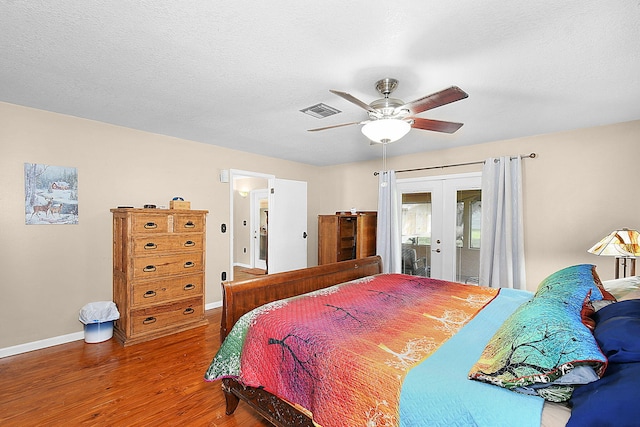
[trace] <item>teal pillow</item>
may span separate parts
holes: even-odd
[[[552,274],[543,280],[539,285],[534,297],[541,298],[561,299],[568,302],[582,304],[586,296],[593,301],[612,298],[604,288],[598,276],[594,265],[588,264],[581,264],[562,269]]]
[[[511,390],[536,394],[550,401],[561,402],[570,398],[575,385],[595,380],[602,375],[607,360],[600,350],[591,332],[582,321],[583,304],[591,298],[602,299],[598,278],[592,265],[583,264],[570,267],[555,272],[543,281],[532,299],[518,308],[501,326],[486,346],[480,358],[470,371],[469,378],[494,384]],[[594,373],[587,381],[583,375],[573,375],[582,378],[574,382],[561,379],[580,365],[592,369]]]

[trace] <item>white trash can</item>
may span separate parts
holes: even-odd
[[[87,343],[97,343],[105,341],[113,337],[113,321],[108,321],[104,322],[89,323],[84,325],[84,341]]]
[[[110,301],[97,302],[89,303],[81,309],[79,319],[84,325],[84,339],[86,343],[99,343],[110,339],[113,335],[113,321],[119,319],[119,313],[114,302]]]

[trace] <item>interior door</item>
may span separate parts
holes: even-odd
[[[267,228],[268,232],[268,248],[267,267],[268,273],[274,273],[307,267],[307,183],[302,181],[296,181],[273,178],[269,180],[269,207]]]
[[[268,189],[260,189],[251,191],[251,230],[252,240],[251,251],[252,267],[257,268],[266,269],[268,233],[267,221],[268,215]]]
[[[477,217],[478,205],[472,202],[480,200],[481,174],[462,174],[448,176],[398,180],[399,206],[403,207],[400,214],[402,230],[402,252],[403,258],[402,271],[407,274],[418,275],[459,282],[473,282],[478,275],[479,244],[475,236],[479,231],[472,232],[471,219]],[[472,226],[478,227],[476,220]],[[472,208],[476,210],[472,216]],[[469,244],[473,239],[474,245]]]

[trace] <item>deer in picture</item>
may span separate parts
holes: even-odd
[[[56,212],[60,218],[61,207],[62,209],[62,203],[51,204],[48,210],[48,212],[52,212],[51,213],[52,218]]]
[[[45,217],[47,216],[52,203],[53,198],[48,198],[47,200],[47,204],[43,205],[34,205],[33,207],[33,211],[31,216],[30,219],[37,213],[39,217],[39,212],[43,212],[45,213]]]

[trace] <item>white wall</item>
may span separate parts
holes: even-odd
[[[616,228],[623,227],[640,229],[640,194],[636,177],[640,164],[640,120],[624,123],[490,143],[388,159],[388,168],[398,170],[470,162],[506,155],[537,153],[537,158],[523,160],[523,185],[525,212],[525,252],[528,289],[535,290],[539,282],[552,272],[566,266],[581,263],[595,264],[602,280],[612,279],[614,275],[614,260],[607,257],[599,257],[586,252],[593,244]],[[343,206],[354,206],[364,209],[376,209],[377,179],[371,174],[380,168],[381,161],[334,166],[326,175],[333,178],[326,183],[331,186],[344,185],[339,194],[339,198],[327,201],[331,210]],[[468,172],[482,170],[480,165],[399,174],[398,178]],[[394,148],[392,144],[388,149],[391,156]]]
[[[43,339],[83,331],[77,316],[81,307],[92,301],[111,300],[112,276],[112,218],[110,209],[120,205],[140,207],[145,204],[167,205],[173,196],[180,196],[191,202],[191,208],[208,210],[206,286],[206,303],[221,301],[220,278],[223,271],[229,271],[229,233],[221,234],[220,225],[229,222],[229,183],[219,183],[220,169],[236,169],[272,174],[285,179],[312,181],[317,174],[317,167],[244,153],[228,149],[4,103],[0,103],[0,147],[0,207],[0,270],[2,274],[0,285],[0,349]],[[79,225],[24,225],[24,163],[37,163],[78,168]],[[309,259],[314,263],[318,253],[310,243]],[[313,226],[316,213],[310,211],[308,220]],[[314,185],[310,185],[309,197],[313,197]]]
[[[220,300],[220,273],[229,269],[229,234],[220,233],[220,224],[229,222],[229,184],[219,183],[219,170],[240,169],[308,182],[308,263],[315,266],[317,260],[317,215],[348,209],[377,210],[377,178],[372,174],[382,166],[380,161],[349,164],[322,168],[250,154],[218,147],[4,103],[0,103],[0,208],[0,272],[0,349],[82,331],[77,312],[87,302],[111,299],[111,208],[120,205],[166,204],[177,194],[190,201],[192,209],[208,209],[206,288],[208,304]],[[387,159],[389,167],[396,169],[432,166],[535,151],[539,158],[524,160],[525,245],[527,264],[528,289],[534,289],[542,278],[559,268],[576,263],[595,263],[603,279],[613,278],[613,260],[588,254],[586,249],[616,227],[640,228],[638,186],[635,177],[640,156],[640,121],[625,123]],[[77,167],[79,178],[79,225],[24,225],[24,162]],[[445,173],[468,172],[479,167],[448,168]]]

